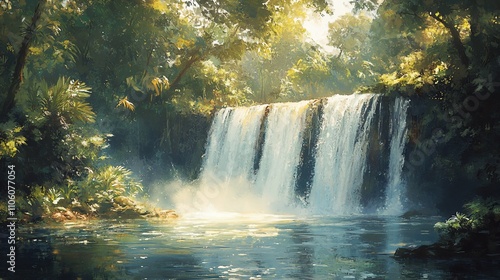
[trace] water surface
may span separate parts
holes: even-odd
[[[185,217],[174,222],[137,220],[118,221],[113,220],[51,226],[24,226],[19,229],[18,253],[16,279],[247,279],[498,279],[500,275],[496,268],[498,264],[492,261],[464,259],[458,260],[397,260],[391,256],[396,248],[405,245],[430,244],[438,239],[431,226],[442,217],[418,218],[409,220],[393,217],[361,216],[347,217],[301,217],[281,215],[248,215],[228,213],[214,215]]]

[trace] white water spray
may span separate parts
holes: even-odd
[[[260,127],[267,105],[233,108],[226,108],[219,111],[216,115],[213,122],[207,146],[206,156],[201,177],[202,184],[207,180],[211,180],[211,177],[215,177],[220,181],[227,181],[232,179],[241,178],[252,181],[253,168],[255,156],[255,151],[260,131]]]
[[[389,167],[388,184],[386,190],[386,201],[383,213],[389,215],[400,215],[403,211],[404,187],[404,183],[402,180],[402,171],[404,163],[404,149],[407,139],[406,135],[407,129],[406,122],[407,110],[409,106],[409,101],[401,98],[396,98],[391,114],[390,133],[390,148]]]
[[[176,193],[175,197],[177,209],[181,208],[186,212],[211,212],[226,211],[245,212],[257,209],[265,211],[262,205],[256,205],[259,201],[253,194],[251,183],[254,179],[254,163],[261,125],[267,105],[261,105],[251,107],[225,108],[218,111],[214,118],[209,135],[204,162],[198,185],[191,185]]]
[[[305,128],[307,110],[309,106],[309,100],[295,103],[278,103],[272,105],[267,120],[266,134],[260,166],[255,182],[255,186],[259,191],[264,202],[271,209],[278,211],[283,211],[294,203],[295,195],[295,183],[297,175],[297,169],[300,163],[300,153],[303,137],[302,133]]]
[[[344,96],[338,95],[328,98],[327,103],[324,108],[322,124],[320,132],[316,158],[315,172],[309,200],[311,210],[316,213],[338,215],[358,213],[361,211],[360,200],[360,188],[363,182],[363,177],[366,166],[366,155],[370,125],[376,110],[376,104],[370,104],[370,101],[377,102],[378,96],[369,94]]]

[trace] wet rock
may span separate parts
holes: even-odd
[[[80,201],[73,201],[70,207],[72,211],[84,214],[88,214],[92,212],[93,212],[93,210],[88,204],[79,202]]]
[[[134,201],[130,198],[123,196],[118,196],[113,199],[113,202],[117,205],[121,206],[122,207],[133,207],[136,205],[135,201]]]
[[[168,209],[170,210],[163,210],[155,209],[154,212],[149,214],[148,217],[154,218],[167,219],[175,219],[179,218],[179,216],[175,211],[175,210]]]
[[[74,212],[68,209],[58,209],[59,211],[52,214],[50,217],[53,221],[60,222],[72,221],[79,220],[87,220],[87,216],[79,213],[78,212]]]
[[[394,255],[395,257],[404,258],[446,258],[452,256],[455,252],[451,249],[445,246],[438,244],[434,244],[430,245],[422,245],[417,247],[399,248],[396,251]]]
[[[63,213],[65,214],[63,214],[66,219],[71,220],[75,220],[76,218],[75,214],[72,211],[68,210],[65,212]]]
[[[64,217],[62,213],[61,212],[57,212],[57,213],[52,214],[51,218],[56,221],[59,222],[60,222],[64,221]]]
[[[160,211],[159,216],[160,218],[171,219],[175,219],[179,217],[179,215],[173,210],[162,210],[164,211]]]
[[[419,211],[417,210],[410,210],[404,213],[404,214],[400,216],[401,218],[408,219],[424,215]]]
[[[99,213],[103,214],[106,213],[110,212],[113,207],[114,206],[112,202],[103,202],[98,205],[99,206],[98,209]]]
[[[400,258],[438,258],[461,257],[477,258],[486,257],[494,257],[496,258],[500,256],[500,237],[485,231],[477,233],[470,233],[463,237],[458,238],[453,242],[440,242],[430,245],[426,245],[403,248],[398,248],[393,256]]]
[[[122,209],[120,210],[116,213],[119,218],[128,219],[134,219],[143,218],[141,214],[136,211],[136,209],[130,208],[125,208],[127,209]]]

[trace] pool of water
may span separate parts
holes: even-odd
[[[498,262],[489,260],[458,259],[454,260],[399,260],[392,257],[397,247],[432,243],[438,240],[432,225],[442,217],[415,218],[410,220],[394,217],[361,216],[349,217],[302,217],[282,215],[248,215],[229,213],[221,213],[214,215],[193,215],[171,222],[148,220],[110,220],[81,223],[70,223],[53,226],[21,226],[18,230],[16,269],[15,278],[4,269],[1,274],[4,279],[227,279],[480,279],[499,279]],[[8,250],[2,246],[2,252]]]

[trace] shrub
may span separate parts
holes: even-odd
[[[21,134],[22,126],[17,125],[14,121],[9,121],[5,123],[0,123],[0,158],[7,157],[13,158],[17,154],[19,147],[26,144],[26,138]]]
[[[132,176],[132,172],[129,170],[121,166],[106,166],[94,172],[90,172],[87,178],[79,184],[79,198],[85,202],[95,202],[99,203],[108,202],[112,202],[117,196],[124,196],[135,197],[143,189],[141,183],[135,180]]]
[[[445,222],[437,222],[434,227],[439,234],[442,242],[457,245],[463,240],[470,237],[476,233],[483,231],[494,232],[500,227],[500,203],[497,199],[489,198],[477,198],[466,204],[465,208],[468,214],[457,213]]]
[[[458,244],[464,237],[465,239],[474,227],[474,221],[464,214],[458,212],[450,218],[445,222],[439,222],[435,224],[434,228],[439,234],[442,241],[446,243]]]
[[[471,219],[475,221],[476,225],[479,229],[485,229],[494,226],[500,222],[500,201],[496,199],[492,198],[478,198],[465,205],[466,210],[470,213]]]

